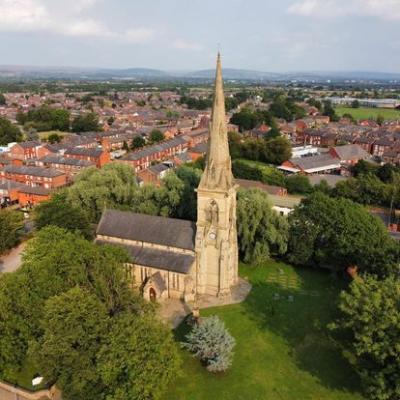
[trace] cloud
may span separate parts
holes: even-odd
[[[0,0],[0,30],[5,31],[13,31],[36,30],[40,27],[48,26],[50,19],[46,6],[35,0]]]
[[[176,39],[173,43],[173,47],[180,50],[197,51],[199,51],[203,49],[203,46],[200,45],[196,43],[192,43],[182,39]]]
[[[291,5],[288,9],[289,13],[303,16],[321,18],[331,18],[343,16],[368,17],[374,17],[387,20],[400,20],[400,0],[298,0]]]
[[[66,11],[63,7],[61,14],[57,13],[57,9],[51,9],[50,5],[55,5],[45,0],[0,0],[0,31],[11,32],[45,32],[73,37],[87,37],[105,39],[112,39],[135,44],[147,42],[154,37],[156,31],[139,27],[122,30],[112,30],[105,24],[93,18],[84,18],[81,13],[85,9],[89,9],[95,5],[98,0],[74,0],[73,7]]]

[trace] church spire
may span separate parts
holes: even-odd
[[[210,126],[210,136],[208,144],[208,149],[206,159],[206,166],[200,184],[199,188],[227,190],[233,186],[233,178],[231,170],[231,159],[229,153],[229,149],[225,109],[225,100],[223,84],[221,61],[220,53],[218,52],[216,71],[214,95],[212,114]]]

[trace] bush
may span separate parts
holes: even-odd
[[[216,373],[217,372],[224,372],[231,366],[233,357],[233,349],[235,345],[235,340],[226,329],[224,324],[217,316],[213,316],[201,320],[186,337],[187,342],[181,344],[183,347],[191,352],[205,364],[208,371]]]
[[[308,177],[300,175],[292,175],[287,178],[286,182],[286,186],[290,194],[307,194],[312,192],[312,186],[308,178]]]
[[[18,244],[20,239],[21,233],[23,226],[23,214],[16,211],[2,210],[0,213],[0,254],[7,250],[12,248]]]

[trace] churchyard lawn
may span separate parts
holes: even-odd
[[[342,356],[341,351],[330,338],[326,325],[335,317],[335,306],[341,283],[326,272],[309,269],[296,269],[284,264],[271,261],[262,267],[252,267],[241,264],[241,276],[252,282],[253,288],[247,299],[241,304],[204,310],[201,316],[217,315],[222,319],[237,342],[233,366],[224,374],[213,375],[188,353],[182,350],[183,364],[183,373],[171,387],[165,399],[174,400],[361,400],[358,379]],[[176,331],[177,341],[182,341],[188,327],[183,323]]]

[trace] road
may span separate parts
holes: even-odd
[[[11,250],[7,255],[3,256],[0,257],[0,273],[8,272],[12,272],[16,271],[19,267],[21,263],[21,259],[22,253],[26,245],[26,243],[22,243],[17,247]]]

